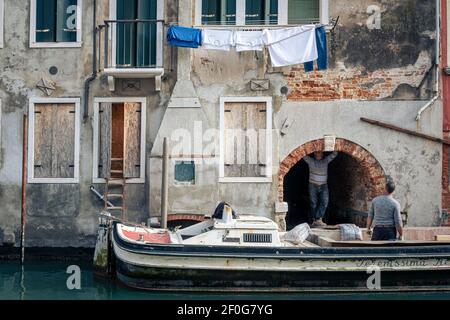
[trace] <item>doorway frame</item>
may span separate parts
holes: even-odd
[[[106,179],[102,178],[99,178],[99,172],[98,168],[99,162],[99,115],[100,103],[141,103],[141,118],[140,165],[140,177],[127,179],[127,184],[145,184],[145,165],[146,153],[145,155],[146,147],[146,122],[147,100],[145,97],[96,97],[94,100],[93,112],[94,110],[93,121],[93,165],[92,170],[93,174],[92,178],[92,182],[101,184],[106,183]]]

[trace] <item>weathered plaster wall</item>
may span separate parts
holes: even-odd
[[[50,97],[80,97],[83,105],[83,92],[84,80],[92,73],[92,26],[93,0],[83,0],[83,8],[82,47],[67,49],[29,49],[29,0],[5,1],[5,41],[4,48],[0,50],[0,98],[2,102],[2,109],[0,173],[0,202],[4,204],[0,210],[0,244],[13,236],[16,246],[20,243],[21,186],[22,162],[22,115],[28,113],[28,98],[46,96],[35,86],[41,78],[46,78],[56,83],[57,88]],[[41,185],[28,183],[27,218],[27,246],[53,246],[92,247],[95,242],[97,223],[97,214],[103,207],[102,202],[95,197],[89,189],[92,184],[93,97],[115,97],[138,96],[147,98],[147,145],[146,152],[150,152],[151,147],[156,135],[174,80],[176,52],[164,49],[165,72],[161,92],[154,92],[154,80],[141,80],[141,90],[122,90],[121,80],[116,83],[117,91],[111,93],[108,88],[107,79],[100,74],[92,84],[90,92],[89,115],[81,124],[80,183],[71,185],[51,184]],[[127,185],[127,219],[138,222],[146,222],[148,215],[148,176],[147,184]],[[109,2],[98,0],[97,24],[101,24],[109,15]],[[173,3],[166,5],[166,20],[173,21],[175,12]],[[56,66],[59,70],[56,75],[50,75],[49,70],[50,66]],[[95,185],[98,191],[103,192],[103,185]]]
[[[267,52],[225,52],[197,49],[192,51],[192,79],[202,107],[187,117],[182,109],[175,109],[165,116],[173,121],[164,121],[159,134],[169,137],[179,124],[193,135],[192,121],[201,119],[203,129],[219,128],[219,99],[223,96],[269,96],[273,97],[274,119],[274,129],[279,129],[287,118],[293,124],[287,135],[281,138],[278,133],[274,134],[273,146],[274,170],[273,182],[264,184],[218,183],[218,156],[215,163],[197,162],[197,180],[195,186],[169,186],[169,213],[211,213],[218,201],[228,201],[241,213],[272,215],[277,196],[278,165],[291,151],[305,143],[331,133],[360,145],[373,154],[380,163],[387,174],[392,176],[398,185],[397,196],[402,204],[402,209],[408,212],[410,225],[437,225],[441,204],[441,145],[365,124],[358,119],[362,116],[382,120],[415,130],[439,136],[442,118],[441,104],[437,103],[425,113],[419,124],[414,119],[417,112],[433,94],[434,64],[435,13],[434,2],[418,0],[396,1],[348,1],[338,0],[330,2],[330,17],[340,19],[336,29],[329,35],[329,54],[330,68],[326,71],[303,73],[303,66],[272,68]],[[151,194],[150,213],[155,216],[159,215],[160,174],[161,160],[156,158],[150,168],[151,184]],[[381,9],[381,30],[369,30],[365,24],[369,16],[366,12],[369,5],[378,5]],[[251,79],[270,79],[270,89],[265,91],[250,91]],[[280,94],[280,89],[285,86],[289,89],[287,95]],[[160,154],[160,149],[153,149],[154,154]],[[365,208],[371,204],[365,203],[358,207]]]

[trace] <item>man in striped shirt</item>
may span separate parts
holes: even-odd
[[[335,159],[339,152],[335,152],[325,157],[322,151],[318,151],[314,153],[314,157],[307,156],[303,158],[309,167],[309,189],[311,208],[311,214],[314,221],[312,225],[318,227],[327,225],[322,220],[325,214],[329,200],[329,192],[327,183],[328,175],[328,166],[331,161]]]

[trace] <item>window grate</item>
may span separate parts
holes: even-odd
[[[249,243],[271,243],[272,241],[272,234],[258,234],[244,233],[243,236],[243,241]]]

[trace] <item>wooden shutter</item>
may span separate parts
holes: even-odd
[[[221,18],[221,0],[203,0],[202,3],[202,24],[220,24]]]
[[[136,25],[133,23],[117,23],[116,30],[116,62],[117,66],[126,67],[136,67]],[[133,20],[137,18],[136,9],[136,0],[117,0],[117,20]]]
[[[235,24],[236,20],[236,0],[226,0],[225,9],[226,10],[225,15],[225,22],[227,25],[231,25]]]
[[[55,35],[55,29],[56,7],[56,0],[36,0],[36,42],[53,42],[56,40]]]
[[[264,20],[265,10],[265,0],[246,0],[246,24],[264,24],[265,18]]]
[[[224,137],[224,155],[225,177],[258,177],[265,176],[266,168],[266,107],[266,103],[226,103],[224,113],[225,128]]]
[[[69,10],[71,6],[77,6],[77,0],[58,0],[56,6],[56,42],[76,42],[77,38],[76,22],[72,21],[72,16],[77,13]],[[75,28],[71,28],[73,24],[75,24]]]
[[[320,8],[319,0],[289,0],[288,5],[288,24],[301,24],[315,22],[319,20],[319,6]]]
[[[141,112],[144,112],[141,107],[141,103],[124,103],[124,178],[140,178],[140,173],[141,137]]]
[[[136,67],[147,67],[156,65],[156,36],[157,24],[155,23],[147,22],[145,23],[139,23],[137,26],[137,38],[136,42],[137,46],[137,55],[136,59],[137,63]],[[137,18],[144,20],[156,20],[156,8],[157,0],[138,0],[138,14]]]
[[[99,149],[99,178],[109,178],[111,175],[111,151],[112,129],[112,103],[101,103],[99,111],[99,130],[100,134]]]
[[[74,165],[75,127],[75,104],[35,104],[35,111],[34,134],[34,178],[74,178]]]
[[[246,103],[244,106],[245,132],[245,150],[246,154],[245,159],[245,164],[242,166],[241,177],[256,177],[265,176],[265,153],[266,145],[265,147],[266,109],[266,103]]]
[[[243,105],[240,103],[225,103],[224,116],[225,127],[224,138],[224,153],[225,175],[227,177],[241,177],[241,167],[245,160],[245,151],[244,146],[245,144],[243,128],[244,130]]]
[[[269,8],[268,12],[269,16],[268,15],[269,20],[269,24],[277,24],[278,22],[278,0],[270,0]]]

